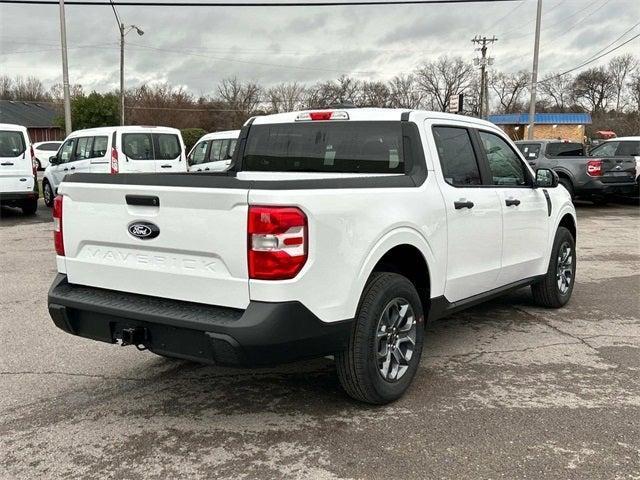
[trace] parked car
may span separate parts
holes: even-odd
[[[506,135],[494,125],[482,120],[444,113],[380,109],[351,109],[294,112],[257,117],[247,121],[240,134],[232,173],[205,175],[71,175],[60,186],[53,209],[58,273],[49,292],[48,307],[54,324],[68,333],[109,343],[133,344],[164,356],[228,365],[265,365],[334,354],[339,378],[348,395],[363,401],[382,405],[403,395],[418,369],[427,322],[529,284],[536,304],[557,309],[569,302],[574,284],[576,217],[570,197],[551,169],[532,170]]]
[[[187,172],[187,166],[184,143],[180,131],[174,128],[145,126],[126,126],[122,127],[105,127],[74,131],[67,137],[57,153],[49,159],[50,164],[45,171],[43,179],[43,196],[47,206],[52,206],[54,197],[61,182],[66,175],[76,173],[145,173],[168,172]]]
[[[31,215],[37,211],[39,193],[33,151],[27,129],[21,125],[7,124],[0,123],[0,205],[7,205],[21,208],[24,214]]]
[[[45,142],[39,142],[33,144],[36,165],[38,170],[42,170],[46,168],[49,164],[49,158],[57,152],[62,143],[61,141],[49,141]]]
[[[560,184],[566,188],[572,198],[582,198],[589,199],[597,203],[605,203],[611,194],[629,194],[635,192],[636,186],[636,161],[626,156],[604,155],[592,155],[599,147],[588,156],[584,147],[581,143],[558,140],[522,140],[515,143],[532,167],[550,168],[558,174]]]
[[[207,134],[200,138],[187,157],[188,163],[188,168],[190,172],[199,171],[224,171],[228,169],[230,165],[240,131],[238,130],[211,133]]]
[[[607,140],[591,150],[589,154],[591,156],[605,156],[628,157],[634,159],[636,168],[635,174],[637,189],[637,193],[640,194],[640,136],[631,136],[629,137],[623,137]]]

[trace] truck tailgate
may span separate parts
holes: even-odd
[[[604,183],[622,183],[635,182],[636,174],[635,176],[636,164],[634,158],[628,158],[623,157],[619,158],[602,158],[602,173],[601,181]]]
[[[133,293],[236,308],[246,308],[249,302],[249,289],[246,254],[247,208],[248,191],[241,188],[229,189],[211,189],[183,187],[78,183],[64,182],[59,191],[64,194],[63,213],[63,233],[65,249],[65,265],[69,283],[73,283]],[[160,231],[154,238],[140,239],[131,232],[132,224],[148,221]],[[158,206],[138,204],[157,197]]]

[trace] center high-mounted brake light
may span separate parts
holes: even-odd
[[[115,174],[119,173],[118,150],[114,147],[112,147],[111,151],[110,172],[111,174]]]
[[[53,224],[54,244],[57,255],[61,256],[65,256],[65,253],[63,237],[63,225],[62,221],[63,207],[63,196],[58,194],[54,199],[52,215],[53,217]]]
[[[343,111],[338,111],[322,110],[324,111],[304,112],[298,114],[295,120],[298,121],[318,121],[341,120],[349,120],[349,116],[347,112]]]
[[[598,159],[599,160],[589,160],[587,164],[587,173],[588,175],[593,177],[602,176],[603,173],[602,168],[602,160]]]
[[[281,280],[294,278],[300,271],[306,262],[307,258],[307,232],[308,228],[307,217],[298,207],[249,206],[248,219],[248,260],[249,278],[265,280]]]

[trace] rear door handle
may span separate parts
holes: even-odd
[[[68,168],[64,168],[63,171],[68,171],[69,169]]]
[[[470,201],[455,201],[454,204],[455,209],[461,209],[466,208],[470,209],[474,207],[474,203]]]
[[[521,204],[520,200],[516,199],[507,199],[506,198],[505,203],[507,207],[512,206],[517,206]]]
[[[208,167],[203,170],[208,171],[210,170]]]
[[[0,165],[5,166],[12,166],[15,164],[11,162],[2,162],[4,163],[0,163]]]
[[[75,167],[71,167],[70,170],[75,170],[76,168]]]
[[[173,166],[171,165],[161,165],[161,168],[170,168]]]

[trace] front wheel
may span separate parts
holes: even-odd
[[[559,227],[556,233],[552,250],[548,270],[546,274],[542,280],[532,285],[531,288],[534,300],[538,305],[550,308],[559,308],[565,305],[570,299],[575,282],[576,262],[575,239],[569,230],[563,227]]]
[[[51,186],[48,181],[44,180],[43,183],[43,192],[44,202],[47,207],[52,207],[53,205],[55,194],[54,196],[53,190]]]
[[[421,301],[413,284],[405,277],[395,273],[375,272],[367,282],[356,317],[350,341],[346,350],[335,355],[339,380],[346,392],[355,399],[372,404],[385,404],[400,398],[410,385],[419,365],[424,339],[424,316]]]

